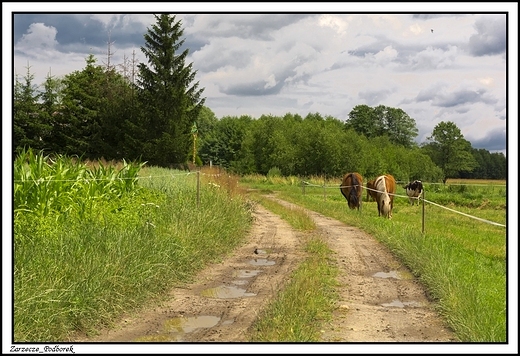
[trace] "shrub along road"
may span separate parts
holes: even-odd
[[[260,311],[270,301],[289,279],[291,273],[304,258],[299,233],[279,217],[258,205],[254,213],[254,223],[246,243],[231,253],[220,263],[208,266],[195,277],[192,283],[172,289],[168,298],[157,305],[148,306],[131,315],[127,315],[113,328],[101,331],[99,335],[93,338],[82,337],[71,341],[82,342],[184,342],[188,343],[209,342],[246,342],[249,329]],[[323,326],[321,341],[328,343],[404,342],[408,343],[453,342],[457,339],[434,310],[424,290],[407,269],[393,257],[389,251],[372,237],[358,229],[314,212],[309,212],[317,226],[317,232],[323,236],[333,251],[339,272],[337,292],[340,298],[332,321]],[[290,206],[291,204],[272,197],[280,203]]]

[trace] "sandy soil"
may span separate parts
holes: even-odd
[[[79,338],[74,342],[134,342],[231,343],[247,341],[246,334],[260,311],[276,294],[288,280],[289,274],[296,268],[303,257],[300,235],[278,216],[257,205],[254,215],[255,222],[246,244],[239,248],[223,262],[209,266],[196,277],[195,282],[172,290],[166,302],[148,307],[132,315],[125,316],[115,328],[104,330],[95,338]],[[335,253],[336,264],[340,270],[338,291],[340,298],[332,321],[323,327],[322,334],[322,343],[449,343],[457,340],[435,312],[423,288],[406,268],[394,258],[388,250],[373,238],[360,230],[314,212],[308,214],[315,220],[318,230]]]

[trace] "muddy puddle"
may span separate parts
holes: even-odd
[[[257,259],[253,259],[248,262],[249,264],[257,266],[268,266],[273,265],[277,262],[274,261],[261,258]]]
[[[223,298],[225,299],[230,298],[251,297],[257,295],[254,293],[246,293],[246,289],[238,288],[234,286],[221,285],[221,286],[216,287],[203,290],[201,293],[202,296],[212,298]]]
[[[413,307],[422,307],[422,304],[416,301],[403,302],[397,299],[389,303],[382,303],[381,305],[385,307],[394,307],[398,308]]]
[[[148,342],[176,342],[183,341],[183,336],[196,330],[202,328],[210,328],[216,326],[220,320],[220,317],[205,315],[200,316],[188,317],[178,317],[166,320],[163,325],[161,332],[156,335],[150,335],[139,338],[133,341]],[[232,321],[226,321],[226,323],[232,323]]]

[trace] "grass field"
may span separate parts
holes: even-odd
[[[461,340],[469,342],[505,342],[507,338],[507,285],[508,261],[507,238],[517,238],[508,234],[506,186],[492,182],[461,182],[438,185],[425,183],[426,199],[431,202],[422,207],[409,205],[407,198],[396,197],[392,221],[379,218],[374,202],[363,202],[361,213],[350,211],[339,191],[340,179],[310,178],[306,187],[297,177],[238,177],[213,170],[195,174],[127,163],[119,166],[87,165],[65,158],[53,160],[29,153],[15,162],[13,240],[14,342],[45,342],[64,341],[75,332],[90,333],[109,324],[124,311],[131,310],[154,298],[162,298],[171,286],[186,280],[207,264],[221,259],[243,241],[251,224],[251,205],[245,188],[255,188],[262,192],[276,192],[284,199],[365,230],[391,249],[425,285],[443,315]],[[323,262],[327,249],[320,240],[309,241],[307,263],[326,268]],[[289,214],[283,218],[304,229],[312,229],[307,220]],[[319,284],[303,283],[299,287],[315,288]],[[404,195],[404,189],[399,185],[397,193]],[[288,290],[283,296],[290,299]],[[333,281],[321,281],[329,285]]]

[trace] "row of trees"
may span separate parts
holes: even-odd
[[[504,154],[474,149],[461,133],[459,128],[453,122],[442,122],[437,125],[426,143],[419,145],[417,143],[401,144],[396,143],[397,136],[383,130],[381,134],[370,138],[354,130],[348,120],[344,122],[332,117],[322,117],[319,113],[309,114],[305,117],[288,113],[282,117],[264,115],[257,119],[248,116],[215,118],[209,109],[205,109],[199,119],[202,138],[199,154],[203,162],[217,164],[240,174],[260,173],[267,175],[272,168],[278,168],[283,175],[321,175],[338,177],[347,172],[356,171],[367,177],[374,177],[384,172],[392,173],[399,180],[403,181],[417,179],[432,181],[440,181],[450,177],[493,179],[505,179],[507,175],[507,162]],[[383,112],[395,110],[387,107]]]
[[[443,122],[437,125],[426,143],[419,145],[414,141],[418,132],[415,121],[402,110],[381,105],[373,108],[366,105],[354,106],[346,122],[311,112],[305,117],[289,113],[281,117],[265,116],[255,119],[249,116],[217,118],[209,108],[204,106],[203,90],[195,80],[196,71],[186,62],[187,50],[178,53],[184,41],[182,25],[173,15],[162,14],[144,36],[145,46],[141,48],[148,60],[148,65],[132,61],[117,73],[116,67],[97,65],[94,55],[87,56],[85,68],[58,79],[48,75],[41,91],[33,83],[34,78],[29,67],[23,81],[16,80],[14,90],[13,153],[28,147],[48,153],[75,155],[90,159],[147,161],[151,166],[176,167],[194,159],[197,164],[216,164],[240,174],[258,173],[267,174],[274,167],[285,175],[316,175],[339,176],[348,171],[357,171],[367,178],[384,172],[393,173],[398,180],[419,179],[437,181],[452,177],[503,179],[507,177],[507,163],[504,155],[473,149],[453,122]]]
[[[195,80],[196,71],[186,61],[188,50],[177,53],[184,42],[182,24],[171,15],[163,14],[155,17],[157,21],[144,36],[145,44],[141,49],[147,58],[148,64],[132,62],[130,70],[125,66],[123,74],[116,71],[116,67],[96,65],[96,58],[90,54],[86,60],[86,67],[81,71],[76,71],[60,79],[48,75],[41,91],[33,84],[34,77],[28,65],[26,76],[22,82],[16,78],[14,90],[13,150],[14,154],[24,147],[60,154],[79,155],[89,159],[103,158],[110,160],[115,159],[145,160],[154,165],[168,166],[186,162],[187,152],[191,146],[191,128],[204,104],[203,91]]]
[[[203,161],[211,160],[241,174],[258,173],[267,175],[272,168],[278,168],[283,175],[323,175],[333,177],[341,176],[347,172],[356,171],[367,177],[373,177],[384,172],[391,172],[402,179],[426,177],[430,180],[442,180],[442,171],[417,146],[408,148],[394,143],[389,135],[385,135],[369,138],[346,127],[345,123],[333,117],[323,117],[317,113],[307,115],[304,119],[299,115],[287,114],[283,117],[265,116],[255,119],[245,116],[239,118],[227,117],[217,120],[205,139],[200,149],[200,155]]]

